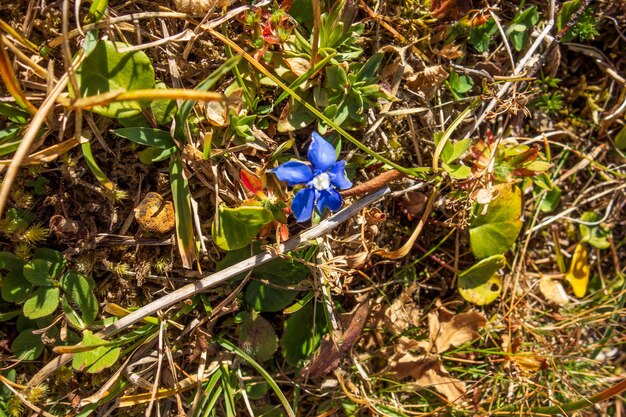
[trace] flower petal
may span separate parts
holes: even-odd
[[[305,222],[311,219],[313,211],[315,199],[315,191],[310,188],[305,188],[296,193],[292,201],[291,205],[291,209],[298,222]]]
[[[340,209],[342,204],[342,198],[340,194],[334,189],[327,190],[320,191],[320,195],[317,201],[317,207],[320,213],[323,213],[324,209],[327,208],[334,212]]]
[[[328,174],[330,178],[332,184],[336,187],[340,189],[347,189],[352,187],[352,182],[347,179],[345,172],[346,161],[341,160],[334,164],[331,170]]]
[[[332,145],[316,132],[312,132],[312,141],[307,154],[307,158],[312,164],[314,170],[323,172],[331,168],[337,159],[334,147]]]
[[[279,180],[287,182],[290,187],[298,184],[306,183],[313,179],[313,173],[309,165],[299,161],[290,161],[280,165],[274,169],[268,170],[277,176]]]

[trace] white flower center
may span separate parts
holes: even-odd
[[[330,178],[328,174],[326,173],[321,173],[314,178],[312,183],[313,183],[314,188],[320,191],[329,189],[331,184]]]

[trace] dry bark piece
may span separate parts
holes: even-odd
[[[166,233],[172,230],[175,225],[175,215],[173,205],[171,201],[164,201],[160,194],[153,192],[149,192],[134,210],[135,217],[138,223],[147,231],[158,233]]]

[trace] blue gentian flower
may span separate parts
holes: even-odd
[[[308,150],[307,157],[311,165],[298,161],[289,161],[269,171],[275,174],[279,180],[284,181],[290,186],[305,184],[305,188],[297,192],[291,204],[291,209],[298,222],[304,222],[311,219],[315,206],[321,214],[327,208],[334,212],[340,209],[342,202],[342,198],[337,189],[346,189],[352,187],[352,183],[346,178],[345,171],[346,161],[337,161],[334,147],[317,133],[312,132],[312,142]]]

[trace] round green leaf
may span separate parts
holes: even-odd
[[[42,354],[44,347],[40,335],[33,334],[33,329],[28,329],[21,332],[14,340],[11,346],[11,350],[18,360],[35,360]]]
[[[23,309],[25,316],[31,319],[35,319],[47,316],[53,313],[59,305],[60,299],[60,291],[58,287],[54,287],[44,286],[37,289],[25,303]]]
[[[274,218],[272,212],[263,207],[257,206],[243,206],[245,207],[233,208],[221,207],[219,211],[219,228],[214,220],[213,225],[213,239],[217,246],[228,251],[242,248],[249,244],[259,231],[263,225],[271,222]]]
[[[515,242],[522,226],[521,216],[522,206],[521,192],[518,187],[506,184],[495,186],[493,191],[494,199],[490,201],[486,212],[483,213],[484,205],[476,205],[476,216],[470,224],[470,243],[472,251],[477,258],[486,258],[490,256],[506,252]]]
[[[506,260],[503,255],[495,255],[479,262],[473,266],[459,274],[457,284],[459,292],[464,299],[477,305],[487,305],[494,301],[500,293],[502,288],[502,281],[497,272],[505,266]]]
[[[155,87],[154,69],[148,56],[143,51],[119,52],[117,50],[131,46],[121,42],[99,41],[77,70],[76,74],[81,96],[92,96],[114,91],[127,91],[139,89],[150,89]],[[147,103],[135,101],[113,102],[104,106],[95,106],[90,110],[94,112],[110,118],[127,117],[139,113],[143,107],[146,107]]]
[[[267,320],[255,312],[248,312],[243,314],[242,320],[238,328],[238,332],[240,347],[247,353],[255,359],[262,362],[271,359],[276,351],[278,346],[278,339],[275,330]]]
[[[51,283],[50,269],[52,264],[49,261],[41,259],[34,259],[23,266],[23,272],[24,278],[34,285],[50,285]]]
[[[2,298],[8,302],[19,303],[27,299],[32,289],[33,285],[28,281],[24,277],[22,270],[11,270],[3,276],[2,283]]]

